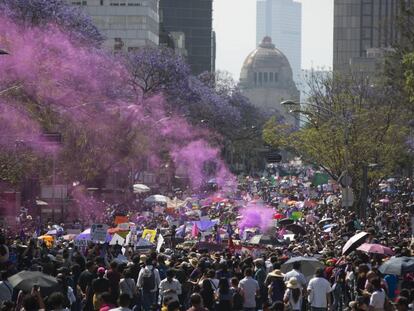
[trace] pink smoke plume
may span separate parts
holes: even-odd
[[[263,233],[271,227],[274,212],[272,208],[269,208],[262,205],[258,204],[249,203],[247,206],[240,210],[240,215],[241,213],[242,219],[238,225],[240,230],[244,230],[248,228],[259,228],[261,231]]]
[[[220,186],[235,180],[220,157],[219,149],[208,144],[209,134],[206,130],[191,126],[184,117],[172,112],[166,112],[165,101],[161,95],[145,99],[133,89],[129,82],[132,78],[121,58],[94,47],[74,44],[65,33],[54,26],[38,28],[23,28],[0,16],[0,42],[11,54],[0,58],[0,90],[14,85],[18,86],[17,94],[4,96],[0,105],[0,118],[11,121],[2,126],[2,135],[32,142],[31,146],[40,145],[42,150],[48,152],[41,135],[44,130],[43,124],[30,113],[36,111],[42,118],[50,113],[59,120],[52,130],[56,131],[69,128],[62,125],[71,123],[70,131],[64,133],[67,142],[82,136],[84,132],[88,131],[88,139],[81,142],[80,146],[74,143],[77,151],[74,155],[81,157],[83,153],[90,152],[95,163],[103,163],[109,168],[123,161],[124,149],[134,145],[140,150],[139,157],[131,160],[130,166],[145,162],[153,169],[161,168],[165,153],[171,157],[176,167],[181,167],[185,172],[193,188],[198,188],[206,179],[215,178]],[[80,160],[64,150],[61,152],[74,168]],[[0,137],[0,144],[10,144],[10,139],[3,141]],[[77,170],[70,170],[69,173],[75,174]],[[129,136],[123,133],[135,133]]]

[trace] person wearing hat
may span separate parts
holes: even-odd
[[[274,270],[268,274],[268,278],[267,283],[270,279],[270,283],[268,287],[268,295],[271,302],[272,303],[276,302],[277,301],[282,301],[283,299],[286,288],[285,283],[283,279],[285,275],[278,269]]]
[[[301,310],[303,297],[302,296],[302,289],[298,281],[295,277],[291,277],[287,283],[286,281],[286,287],[287,289],[283,298],[284,303],[289,305],[290,309],[290,310],[297,311]]]

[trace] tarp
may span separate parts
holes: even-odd
[[[323,185],[324,184],[328,184],[329,179],[329,175],[322,173],[315,173],[312,180],[312,184],[315,186]]]
[[[109,245],[124,245],[125,241],[125,239],[120,236],[121,235],[115,234],[114,235],[109,243]]]
[[[195,224],[198,228],[199,230],[204,231],[208,230],[214,227],[218,222],[219,221],[213,220],[199,220],[201,221],[196,221],[192,222],[193,226]]]

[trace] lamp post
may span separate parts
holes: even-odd
[[[345,149],[344,156],[344,161],[345,169],[341,176],[339,180],[342,185],[344,189],[343,196],[343,206],[350,204],[351,198],[349,197],[352,189],[350,187],[352,182],[349,176],[349,141],[350,121],[350,117],[348,113],[343,116],[336,113],[331,109],[310,103],[306,103],[307,106],[312,107],[320,113],[325,113],[327,117],[331,117],[337,121],[343,126],[344,132],[344,145]],[[315,122],[313,122],[312,118],[317,116],[313,112],[300,109],[301,103],[296,102],[291,100],[286,100],[280,103],[283,106],[299,106],[299,109],[291,110],[289,112],[299,113],[307,116],[308,120],[312,122],[308,123],[316,126]]]

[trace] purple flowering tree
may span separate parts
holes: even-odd
[[[72,38],[78,41],[86,43],[91,43],[98,46],[104,39],[92,21],[91,18],[78,7],[70,4],[66,1],[62,0],[0,0],[0,15],[5,16],[22,25],[34,25],[39,26],[46,25],[50,23],[58,25],[64,31],[70,34]]]

